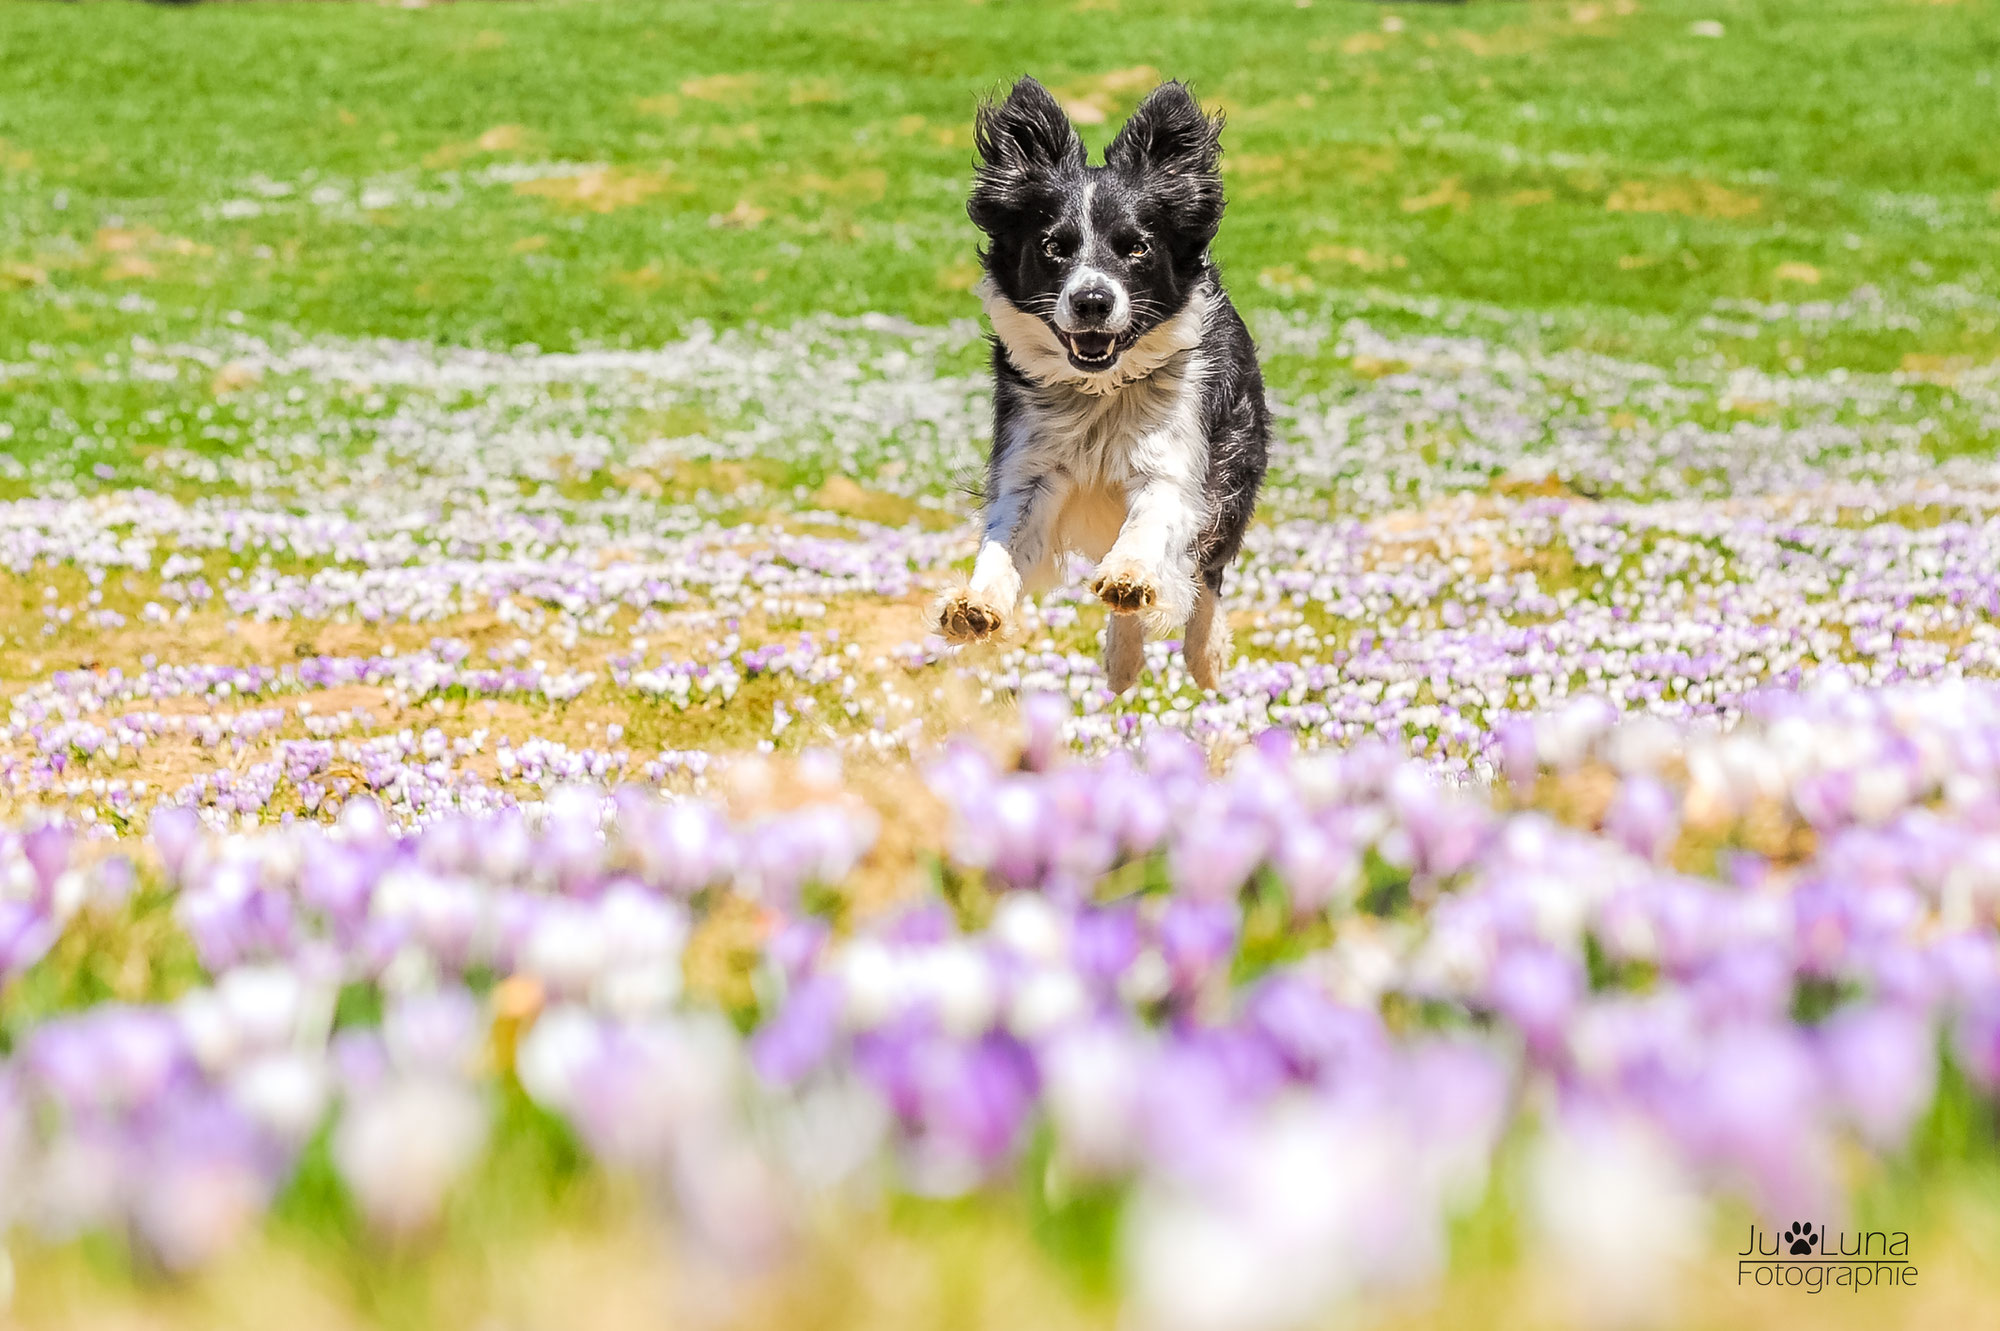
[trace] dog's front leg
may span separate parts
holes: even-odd
[[[1034,476],[995,476],[996,490],[985,511],[983,538],[969,585],[949,592],[937,610],[938,630],[949,642],[975,642],[1004,633],[1020,599],[1024,580],[1048,558],[1051,527],[1064,493],[1064,479],[1054,472]]]
[[[1116,615],[1137,615],[1155,636],[1162,636],[1186,622],[1195,605],[1196,591],[1193,546],[1207,515],[1198,482],[1190,476],[1191,467],[1175,465],[1142,474],[1129,485],[1127,515],[1116,542],[1099,565],[1090,587]]]

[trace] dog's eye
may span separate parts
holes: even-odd
[[[1135,261],[1145,258],[1149,252],[1149,245],[1143,241],[1135,241],[1128,247],[1128,257]]]
[[[1065,249],[1064,242],[1053,234],[1044,238],[1043,249],[1046,256],[1051,259],[1060,259],[1064,257]]]

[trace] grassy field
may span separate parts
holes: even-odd
[[[1325,293],[1366,289],[1536,311],[1583,345],[1648,359],[1713,352],[1754,363],[1892,368],[1902,354],[1989,355],[1996,344],[1990,309],[1956,308],[1944,291],[1992,291],[1996,216],[1989,135],[2000,19],[1987,3],[1515,3],[1390,7],[1351,3],[1143,4],[458,5],[404,11],[274,7],[8,6],[2,249],[14,298],[0,351],[49,340],[84,349],[133,334],[168,337],[235,318],[314,334],[416,336],[484,346],[654,345],[701,319],[724,325],[881,311],[929,323],[964,317],[972,235],[962,213],[973,100],[1031,70],[1099,122],[1085,129],[1099,143],[1158,72],[1186,78],[1229,111],[1233,208],[1219,257],[1255,303],[1315,306]],[[1917,334],[1747,339],[1698,327],[1718,301],[1842,301],[1865,289],[1924,318]],[[579,176],[536,175],[550,161],[589,165]]]
[[[238,946],[204,909],[232,864],[299,878],[300,835],[367,795],[402,829],[532,810],[536,832],[561,824],[566,790],[628,784],[711,801],[746,847],[861,828],[779,899],[713,883],[679,903],[675,1007],[767,1030],[804,974],[775,959],[793,923],[865,940],[926,903],[982,941],[1007,874],[971,850],[944,742],[968,731],[1008,758],[1053,747],[1117,781],[1117,754],[1189,735],[1219,774],[1266,730],[1355,759],[1335,797],[1304,763],[1285,781],[1351,808],[1359,898],[1287,921],[1272,903],[1291,860],[1258,871],[1207,1007],[1144,1009],[1201,1026],[1287,967],[1340,989],[1379,952],[1402,978],[1364,996],[1399,1039],[1475,1031],[1503,1052],[1513,1107],[1480,1187],[1451,1205],[1434,1280],[1351,1291],[1383,1326],[1521,1328],[1611,1322],[1531,1221],[1538,1141],[1571,1074],[1533,1050],[1532,1012],[1422,989],[1418,942],[1451,923],[1432,894],[1502,892],[1498,868],[1410,869],[1407,848],[1476,805],[1531,840],[1560,825],[1584,840],[1574,881],[1624,881],[1638,855],[1658,892],[1812,903],[1848,874],[1924,884],[1898,939],[1990,936],[1979,745],[2000,714],[1945,690],[2000,675],[2000,7],[1995,0],[1020,3],[0,4],[0,826],[73,828],[73,878],[0,831],[0,1238],[0,1319],[34,1327],[300,1325],[1112,1326],[1173,1287],[1119,1220],[1156,1191],[1064,1187],[1057,1131],[1037,1117],[979,1186],[923,1184],[910,1139],[882,1148],[879,1172],[920,1182],[814,1196],[791,1265],[733,1267],[691,1240],[660,1186],[517,1072],[512,1042],[562,990],[535,963],[470,962],[431,935],[401,964],[355,933]],[[967,190],[972,106],[1022,72],[1053,86],[1096,148],[1159,77],[1183,77],[1225,111],[1229,211],[1216,252],[1262,346],[1280,429],[1269,492],[1232,590],[1236,667],[1205,695],[1159,645],[1135,694],[1113,698],[1094,660],[1104,614],[1074,578],[1014,642],[959,654],[926,635],[924,608],[970,562],[970,499],[988,423]],[[11,1112],[58,1034],[102,1009],[199,1000],[272,949],[302,974],[339,953],[315,1058],[435,986],[477,1011],[483,1146],[410,1233],[391,1232],[327,1110],[252,1204],[206,1173],[174,1223],[230,1242],[180,1261],[155,1208],[112,1196]],[[1943,999],[1918,1029],[1956,1051],[1881,1139],[1811,1120],[1851,1215],[1916,1233],[1927,1277],[1920,1291],[1777,1301],[1721,1276],[1766,1195],[1734,1176],[1681,1206],[1702,1259],[1670,1326],[1972,1326],[1995,1298],[1994,1092]],[[1892,990],[1889,971],[1832,970],[1802,941],[1774,1029],[1818,1059],[1827,1016]],[[1570,958],[1605,1005],[1710,991],[1606,955],[1596,934]],[[1170,900],[1195,852],[1161,842],[1091,879],[1102,899]],[[1821,701],[1787,732],[1771,693],[1892,698],[1862,721]],[[189,809],[216,850],[178,866],[155,811]],[[1378,740],[1440,804],[1368,774]],[[513,872],[480,861],[462,880],[497,892]]]

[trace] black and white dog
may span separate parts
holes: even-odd
[[[939,632],[956,643],[980,640],[1006,631],[1024,589],[1050,586],[1066,550],[1098,562],[1091,588],[1111,609],[1105,665],[1113,689],[1122,692],[1137,679],[1146,629],[1162,637],[1184,625],[1184,657],[1196,683],[1210,689],[1230,658],[1227,624],[1218,607],[1225,573],[1238,552],[1266,469],[1269,421],[1255,348],[1208,255],[1225,207],[1219,168],[1221,117],[1207,115],[1184,84],[1167,82],[1148,95],[1094,167],[1064,111],[1042,84],[1024,77],[1001,102],[980,107],[974,132],[980,159],[968,213],[988,239],[980,294],[994,333],[995,428],[985,496],[984,537],[969,585],[948,594],[937,610]]]

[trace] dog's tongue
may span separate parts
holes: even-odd
[[[1115,339],[1113,334],[1098,332],[1075,332],[1068,335],[1072,349],[1080,359],[1092,361],[1104,359],[1109,356]]]

